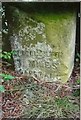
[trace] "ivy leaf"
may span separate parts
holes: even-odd
[[[4,80],[11,80],[15,78],[14,76],[7,74],[2,73],[1,75],[0,73],[1,78],[2,76]]]
[[[0,92],[4,92],[5,90],[4,86],[2,85],[0,85]]]
[[[7,73],[4,78],[4,80],[11,80],[15,78],[15,77],[11,75],[7,75]]]
[[[7,56],[8,59],[11,59],[11,56]]]
[[[7,52],[5,51],[2,53],[7,54]]]

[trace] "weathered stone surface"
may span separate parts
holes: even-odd
[[[31,12],[31,15],[29,11],[27,11],[27,13],[21,11],[17,9],[13,9],[12,15],[13,21],[14,24],[11,24],[12,29],[13,28],[11,37],[10,37],[12,49],[15,50],[17,54],[15,55],[14,56],[15,65],[15,69],[24,73],[27,74],[34,76],[41,80],[48,81],[57,81],[66,82],[71,74],[74,62],[75,41],[76,29],[76,16],[75,12],[70,11],[60,12],[48,12],[44,10],[44,12],[42,9],[42,12]]]

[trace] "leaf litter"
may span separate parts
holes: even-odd
[[[80,104],[79,96],[77,97],[73,96],[73,88],[77,86],[75,81],[76,81],[78,77],[79,80],[79,71],[78,69],[77,71],[75,66],[74,69],[69,81],[65,84],[57,83],[44,82],[36,79],[36,78],[28,76],[23,75],[11,70],[12,69],[7,69],[3,67],[2,72],[2,73],[11,74],[12,76],[16,76],[12,79],[14,80],[6,81],[5,81],[2,83],[6,90],[3,94],[2,92],[2,104],[3,118],[24,118],[46,118],[51,116],[55,118],[79,118]]]

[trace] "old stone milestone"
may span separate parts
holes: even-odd
[[[52,12],[43,11],[43,9],[40,13],[39,11],[33,12],[30,13],[29,11],[25,12],[22,11],[16,8],[14,8],[12,16],[13,20],[12,20],[14,24],[10,24],[13,25],[13,29],[10,38],[12,50],[15,50],[16,52],[17,53],[13,56],[15,65],[15,70],[19,72],[23,72],[23,74],[27,74],[35,77],[40,80],[42,80],[50,82],[54,82],[58,81],[63,82],[63,83],[67,81],[71,74],[73,67],[74,61],[74,57],[75,47],[74,49],[75,44],[76,26],[76,16],[75,12],[71,11],[59,12],[57,13],[52,11]]]

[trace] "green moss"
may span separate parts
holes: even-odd
[[[32,12],[31,14],[27,12],[27,13],[21,11],[15,10],[14,9],[13,15],[15,22],[14,20],[15,25],[14,28],[14,32],[17,34],[22,28],[22,34],[24,34],[22,42],[22,46],[27,45],[28,48],[31,42],[34,46],[37,42],[43,42],[42,36],[37,34],[34,40],[31,41],[30,38],[28,41],[28,38],[27,34],[24,33],[23,30],[26,26],[29,26],[36,27],[37,23],[41,23],[41,22],[45,24],[45,31],[44,31],[46,34],[46,43],[50,45],[52,47],[53,51],[51,54],[51,59],[57,58],[58,59],[59,59],[60,64],[59,64],[57,69],[54,71],[53,69],[48,70],[48,69],[44,72],[48,73],[46,74],[53,73],[53,74],[53,78],[55,74],[59,75],[57,76],[61,76],[61,80],[62,82],[66,82],[70,73],[72,68],[71,69],[72,63],[70,67],[70,61],[71,61],[69,56],[71,55],[71,52],[67,45],[69,45],[70,41],[71,41],[71,37],[73,33],[72,34],[72,29],[74,29],[75,23],[75,13],[73,12],[67,12],[67,11],[62,13],[60,12],[56,13],[50,12],[45,11],[40,13],[41,12]],[[55,53],[57,53],[61,56],[55,56]],[[30,20],[29,19],[36,21],[37,22],[33,22]],[[26,36],[26,40],[25,38]],[[60,53],[62,54],[59,54]]]

